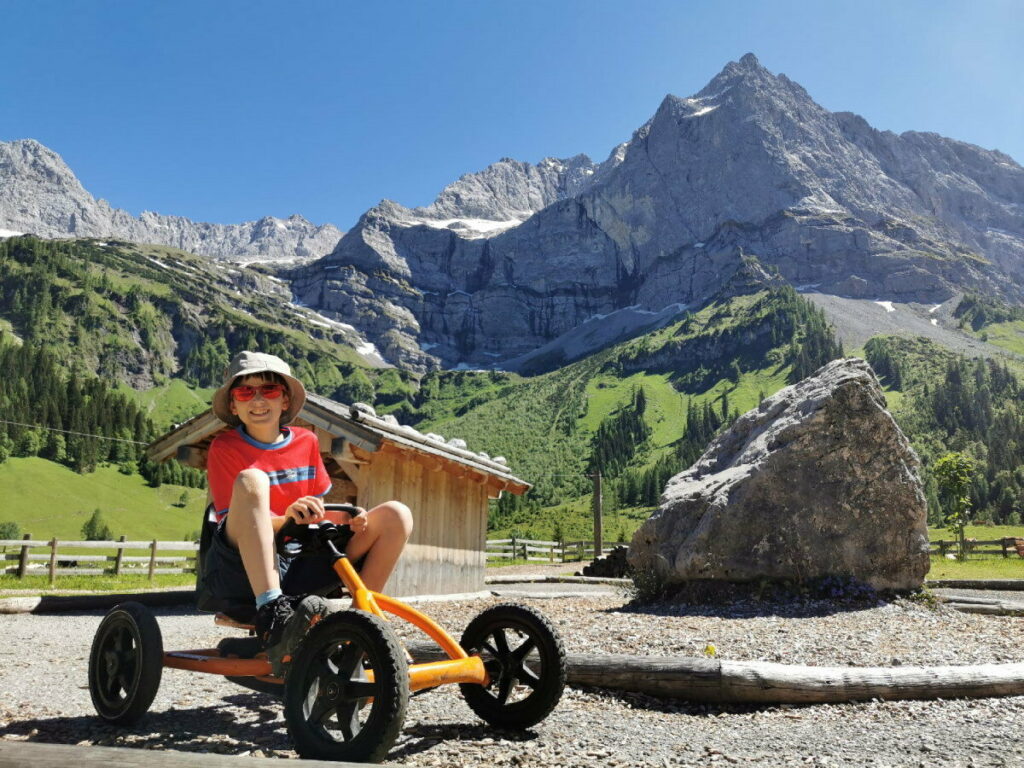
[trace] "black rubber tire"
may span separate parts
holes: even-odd
[[[380,618],[361,610],[344,610],[329,615],[312,628],[295,653],[287,673],[284,694],[284,714],[289,733],[300,758],[379,762],[385,758],[403,728],[409,697],[409,675],[405,653],[394,631]],[[373,683],[352,679],[358,667],[373,671]]]
[[[163,649],[161,633],[155,617],[149,609],[137,602],[126,602],[114,606],[102,620],[94,636],[89,659],[88,678],[90,694],[94,707],[101,718],[108,722],[119,725],[132,725],[142,718],[152,703],[159,687],[163,668]]]
[[[565,651],[559,633],[542,613],[526,605],[512,603],[498,605],[484,611],[471,621],[462,636],[461,644],[468,654],[481,654],[491,678],[490,685],[460,684],[461,691],[469,707],[485,721],[494,726],[515,729],[529,728],[547,717],[560,700],[566,683],[567,671]],[[517,636],[517,641],[509,643],[509,632]],[[513,701],[513,693],[523,694],[522,698]],[[533,665],[539,665],[539,672],[531,671]]]

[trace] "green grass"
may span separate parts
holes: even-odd
[[[1024,559],[1014,555],[1005,559],[999,555],[983,556],[972,556],[965,562],[949,560],[935,556],[931,557],[931,568],[926,578],[930,580],[949,579],[1024,579]]]
[[[120,391],[134,398],[161,433],[170,430],[173,424],[180,424],[209,408],[214,388],[197,388],[180,379],[172,379],[168,383],[146,390],[138,391],[122,385]]]
[[[31,533],[34,539],[50,539],[81,540],[81,528],[95,510],[100,508],[104,520],[116,536],[126,535],[129,540],[182,540],[199,529],[201,513],[205,505],[206,491],[166,485],[153,489],[138,475],[122,475],[113,467],[101,467],[94,473],[80,475],[61,465],[38,458],[12,458],[0,465],[0,497],[5,501],[0,507],[0,521],[15,521],[24,533]],[[188,499],[184,508],[176,506],[184,492]]]
[[[195,585],[195,576],[191,574],[156,574],[151,582],[146,575],[125,575],[116,578],[112,576],[58,576],[52,590],[47,575],[33,575],[20,579],[12,575],[0,575],[0,593],[6,592],[31,593],[42,595],[55,595],[77,593],[82,591],[99,592],[130,592],[178,587],[192,589]]]
[[[1017,320],[1008,322],[994,323],[986,326],[979,332],[973,335],[980,337],[985,335],[989,343],[1019,355],[1024,355],[1024,321]]]

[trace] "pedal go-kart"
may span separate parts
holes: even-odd
[[[333,568],[351,600],[351,608],[329,613],[314,624],[289,657],[275,667],[254,636],[226,638],[214,649],[164,651],[159,626],[151,611],[137,602],[120,603],[107,613],[96,632],[90,653],[88,679],[92,701],[99,716],[112,724],[132,725],[147,712],[159,687],[163,667],[220,675],[249,688],[282,696],[287,730],[300,757],[327,760],[380,761],[385,757],[403,727],[409,694],[457,682],[468,705],[483,720],[499,728],[526,729],[545,719],[559,701],[566,681],[565,651],[557,631],[541,613],[526,605],[506,604],[486,609],[469,623],[459,643],[426,615],[395,599],[367,589],[343,549],[353,534],[347,524],[298,525],[289,520],[276,534],[277,551],[286,558],[325,554],[333,558]],[[410,663],[405,649],[385,617],[386,613],[412,623],[438,644],[449,659],[424,663]],[[215,623],[251,631],[252,627],[218,613]],[[359,513],[355,507],[333,504],[328,509]]]

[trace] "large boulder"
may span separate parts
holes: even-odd
[[[831,362],[800,383],[784,389],[738,419],[729,430],[714,440],[697,463],[668,482],[659,508],[634,535],[628,560],[633,568],[671,584],[695,581],[807,580],[831,575],[854,578],[878,589],[906,590],[920,587],[929,567],[926,503],[919,475],[919,459],[889,413],[875,374],[864,360],[853,358]]]

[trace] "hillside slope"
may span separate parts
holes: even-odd
[[[122,535],[135,540],[157,539],[170,541],[187,539],[198,531],[206,495],[206,490],[169,485],[152,488],[139,475],[124,475],[112,467],[101,467],[92,473],[79,474],[68,468],[44,459],[33,458],[10,458],[0,464],[0,496],[8,501],[0,507],[0,522],[13,522],[36,539],[81,540],[83,525],[98,508],[116,537]]]
[[[334,322],[292,303],[287,287],[269,272],[251,268],[218,269],[201,257],[165,247],[91,241],[46,241],[30,237],[0,239],[0,319],[16,339],[56,353],[71,365],[142,390],[178,377],[200,387],[219,385],[224,365],[232,353],[245,348],[258,348],[287,358],[307,382],[325,394],[335,394],[347,375],[360,368],[371,370],[386,364],[352,327]]]

